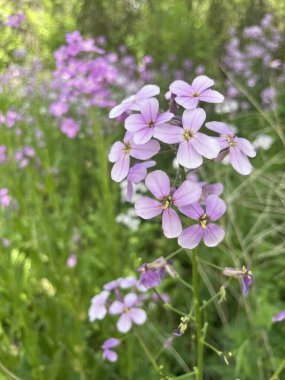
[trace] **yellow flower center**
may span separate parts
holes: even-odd
[[[226,135],[226,139],[229,144],[231,147],[235,146],[235,142],[233,140],[232,136],[228,135],[227,137]]]
[[[202,228],[205,229],[207,225],[208,219],[206,214],[204,214],[200,219],[200,221],[199,221]]]
[[[125,144],[125,149],[124,147],[123,151],[125,154],[129,154],[131,150],[131,147],[129,143]]]
[[[185,140],[189,141],[193,136],[191,132],[189,131],[185,131],[184,136]]]
[[[168,196],[164,201],[164,203],[162,207],[163,209],[167,209],[169,207],[173,205],[173,201],[171,196]]]
[[[129,308],[124,308],[124,313],[128,313],[129,312]]]
[[[193,92],[192,95],[194,97],[198,97],[201,95],[197,92]]]

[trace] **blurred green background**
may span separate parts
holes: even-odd
[[[128,334],[119,350],[119,361],[114,365],[102,361],[100,347],[105,339],[116,334],[115,319],[89,323],[87,314],[91,297],[100,291],[103,284],[117,277],[137,274],[136,269],[142,262],[168,255],[177,249],[177,242],[163,238],[158,220],[140,224],[139,231],[132,231],[116,221],[116,216],[130,207],[121,203],[119,186],[111,181],[107,156],[111,144],[122,135],[122,130],[106,117],[107,111],[96,107],[88,114],[93,135],[83,134],[75,140],[63,138],[59,129],[49,127],[53,122],[51,116],[41,113],[46,100],[36,94],[29,104],[31,114],[44,137],[46,147],[35,149],[41,165],[33,164],[22,170],[17,169],[13,154],[23,139],[2,126],[0,130],[1,143],[8,147],[9,165],[1,166],[0,187],[6,187],[17,204],[12,210],[1,209],[0,238],[11,241],[11,245],[0,247],[0,379],[48,380],[119,379],[126,380],[159,379],[133,334]],[[216,117],[237,125],[243,136],[253,141],[262,132],[272,137],[273,144],[269,151],[259,151],[253,163],[256,171],[245,179],[225,165],[211,165],[205,175],[210,182],[221,181],[225,187],[223,197],[228,205],[228,212],[224,220],[226,239],[217,249],[200,248],[199,255],[207,264],[200,263],[201,295],[205,301],[218,292],[224,280],[219,268],[227,266],[239,267],[246,263],[250,264],[255,276],[255,284],[246,301],[241,297],[238,283],[232,282],[227,292],[227,300],[222,303],[214,302],[207,310],[209,342],[223,352],[232,354],[228,365],[210,349],[205,349],[205,380],[268,380],[285,356],[285,323],[272,325],[271,317],[285,308],[284,212],[285,202],[284,144],[285,90],[281,88],[278,94],[278,104],[275,112],[267,112],[260,106],[234,115],[226,120],[220,115]],[[152,55],[154,71],[166,63],[174,70],[179,70],[185,58],[193,60],[194,66],[205,65],[206,73],[217,81],[218,88],[222,91],[225,76],[220,67],[230,26],[242,31],[245,26],[258,24],[266,13],[271,13],[280,32],[284,35],[285,2],[276,0],[199,0],[37,0],[0,1],[0,18],[12,13],[23,12],[27,18],[21,34],[4,27],[0,29],[0,67],[3,72],[14,60],[13,50],[28,45],[27,63],[35,57],[43,59],[43,78],[55,67],[53,54],[64,42],[66,33],[77,29],[86,37],[106,36],[108,51],[116,51],[122,43],[139,62],[145,55]],[[179,323],[179,318],[160,304],[148,312],[148,322],[139,330],[146,344],[170,378],[176,378],[192,367],[195,360],[191,327],[185,335],[174,340],[169,348],[165,343]],[[162,284],[162,291],[167,292],[176,308],[187,312],[192,295],[188,290],[179,286],[170,277]],[[23,102],[14,91],[0,91],[0,111],[22,108]],[[175,268],[186,282],[191,282],[191,260],[182,253],[175,262]],[[22,121],[21,128],[26,141],[36,147],[35,125]],[[78,262],[74,268],[69,268],[66,263],[70,254],[76,254]],[[285,44],[278,50],[279,58],[285,62]],[[162,80],[159,84],[164,90],[174,78],[170,76],[167,82]],[[190,73],[185,80],[190,82],[195,75]],[[215,120],[212,107],[210,119]],[[74,239],[75,230],[80,239]],[[281,372],[278,378],[285,379]]]

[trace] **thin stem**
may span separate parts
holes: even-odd
[[[149,360],[153,366],[153,367],[157,373],[160,373],[160,368],[154,359],[154,355],[149,351],[142,338],[136,329],[135,333],[136,337],[137,337],[140,344]]]
[[[179,249],[169,255],[165,258],[165,261],[167,261],[178,254],[179,253],[184,249],[182,248]]]
[[[269,380],[278,380],[278,377],[285,367],[285,358],[281,363],[280,365],[274,373],[270,378]]]
[[[181,375],[180,376],[171,378],[170,380],[177,380],[175,379],[180,380],[186,380],[193,376],[197,374],[197,373],[198,372],[195,371],[191,372]]]
[[[203,343],[201,327],[201,315],[200,304],[199,293],[198,270],[198,263],[196,254],[195,250],[192,250],[192,279],[193,283],[194,303],[195,312],[196,328],[196,335],[197,357],[197,380],[203,380]]]

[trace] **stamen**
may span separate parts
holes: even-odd
[[[204,214],[200,219],[200,224],[203,229],[205,229],[207,225],[208,219],[206,214]]]
[[[162,207],[163,209],[167,209],[169,206],[173,205],[173,201],[171,196],[168,196],[164,201],[164,203]]]
[[[190,131],[186,131],[184,134],[185,141],[186,139],[187,141],[191,139],[193,136],[191,132]]]

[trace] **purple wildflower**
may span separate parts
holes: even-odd
[[[0,191],[0,206],[4,207],[5,208],[10,206],[12,200],[11,199],[11,198],[8,193],[8,189],[6,188],[1,188]]]
[[[63,120],[60,126],[61,131],[68,137],[71,138],[75,138],[78,133],[80,129],[80,128],[79,124],[75,122],[72,118],[65,118],[67,119]]]
[[[182,227],[180,219],[173,206],[179,207],[181,206],[185,206],[197,201],[201,195],[201,190],[200,186],[189,181],[184,181],[174,192],[170,187],[170,180],[166,173],[160,170],[157,170],[147,175],[145,182],[147,188],[159,201],[153,199],[148,197],[143,197],[136,202],[135,207],[137,215],[144,219],[149,219],[162,214],[162,226],[165,237],[172,238],[178,237],[182,230]]]
[[[278,314],[272,318],[272,322],[279,322],[285,319],[285,310],[282,311]]]
[[[119,278],[115,280],[109,282],[103,286],[104,290],[108,290],[109,291],[117,289],[120,285],[123,279],[121,278]]]
[[[144,310],[137,307],[139,300],[137,295],[133,293],[130,293],[125,296],[123,301],[114,301],[111,305],[109,309],[109,313],[115,315],[120,314],[120,317],[117,323],[117,327],[119,332],[123,333],[127,333],[131,328],[133,323],[138,325],[142,325],[146,320],[147,316]]]
[[[141,114],[133,114],[127,117],[125,121],[125,128],[134,134],[134,142],[137,144],[143,144],[149,141],[153,136],[157,127],[169,121],[173,118],[174,114],[168,111],[163,113],[159,114],[159,104],[158,99],[152,98],[146,100],[141,103],[140,108]]]
[[[220,149],[218,142],[214,138],[198,132],[202,126],[206,118],[206,114],[204,110],[200,108],[196,109],[190,110],[185,110],[182,116],[182,127],[170,125],[162,125],[157,127],[154,133],[154,137],[167,144],[174,144],[179,143],[179,146],[177,154],[177,160],[180,165],[190,169],[199,167],[203,161],[203,156],[210,159],[216,158],[218,156]]]
[[[111,118],[115,118],[119,116],[125,112],[129,110],[132,110],[139,111],[141,103],[145,100],[153,97],[159,94],[160,90],[158,86],[154,85],[147,85],[143,87],[142,87],[136,94],[129,97],[113,108],[110,112],[109,117]]]
[[[220,122],[214,122],[216,121],[206,123],[206,127],[211,130],[220,134],[221,136],[217,138],[220,144],[220,147],[223,152],[221,153],[229,152],[230,161],[234,169],[239,173],[243,175],[249,175],[252,171],[252,166],[248,158],[249,157],[255,157],[256,153],[251,143],[246,139],[235,136],[234,131],[227,124]]]
[[[110,349],[113,348],[121,344],[121,341],[115,338],[110,338],[106,340],[101,347],[103,350],[103,359],[113,362],[117,361],[118,357],[117,353],[114,351]]]
[[[92,298],[91,303],[91,305],[88,312],[90,322],[94,322],[96,319],[101,320],[105,317],[107,313],[106,302],[110,294],[110,292],[106,290],[103,290],[102,292]]]
[[[189,227],[182,231],[178,239],[178,244],[184,248],[192,249],[198,246],[201,240],[203,239],[206,246],[211,247],[217,246],[223,239],[225,234],[223,228],[213,223],[225,214],[226,209],[226,205],[220,198],[215,195],[210,195],[206,201],[206,212],[198,202],[186,207],[179,207],[179,210],[184,214],[194,220],[200,221],[199,223]]]
[[[68,104],[65,102],[61,101],[57,101],[52,103],[49,108],[49,112],[54,116],[56,117],[60,117],[67,113],[69,108]]]
[[[199,101],[202,101],[210,103],[221,103],[224,99],[223,95],[216,91],[208,89],[214,85],[214,81],[203,74],[194,79],[191,85],[181,80],[174,81],[169,88],[171,92],[176,95],[175,99],[178,104],[187,109],[197,108]]]
[[[21,13],[14,15],[10,15],[7,20],[7,25],[11,27],[11,28],[18,29],[21,25],[24,20],[25,20],[25,15]]]
[[[175,273],[171,266],[172,262],[166,262],[164,258],[160,256],[160,258],[151,263],[145,263],[141,265],[138,269],[140,273],[140,282],[144,287],[148,289],[153,288],[159,285],[165,276],[168,271],[173,277]]]
[[[76,266],[77,262],[77,256],[74,254],[73,254],[69,256],[67,260],[67,266],[70,268],[74,268]]]
[[[237,279],[242,279],[242,285],[243,295],[245,296],[247,295],[252,283],[254,280],[254,278],[251,270],[250,270],[244,266],[243,265],[242,269],[238,269],[227,267],[224,269],[223,274],[226,276],[231,277]]]
[[[129,172],[127,178],[127,198],[126,196],[127,201],[131,201],[133,193],[133,185],[138,183],[145,179],[145,178],[147,174],[147,169],[152,167],[156,165],[156,161],[147,161],[145,162],[136,164],[132,167],[129,170]]]
[[[114,163],[111,174],[112,179],[117,182],[121,182],[128,174],[130,165],[130,157],[132,157],[141,160],[145,160],[149,159],[160,151],[160,146],[158,142],[154,140],[149,140],[146,144],[140,145],[135,144],[131,133],[127,132],[124,138],[123,142],[117,141],[112,145],[109,155],[109,161]]]

